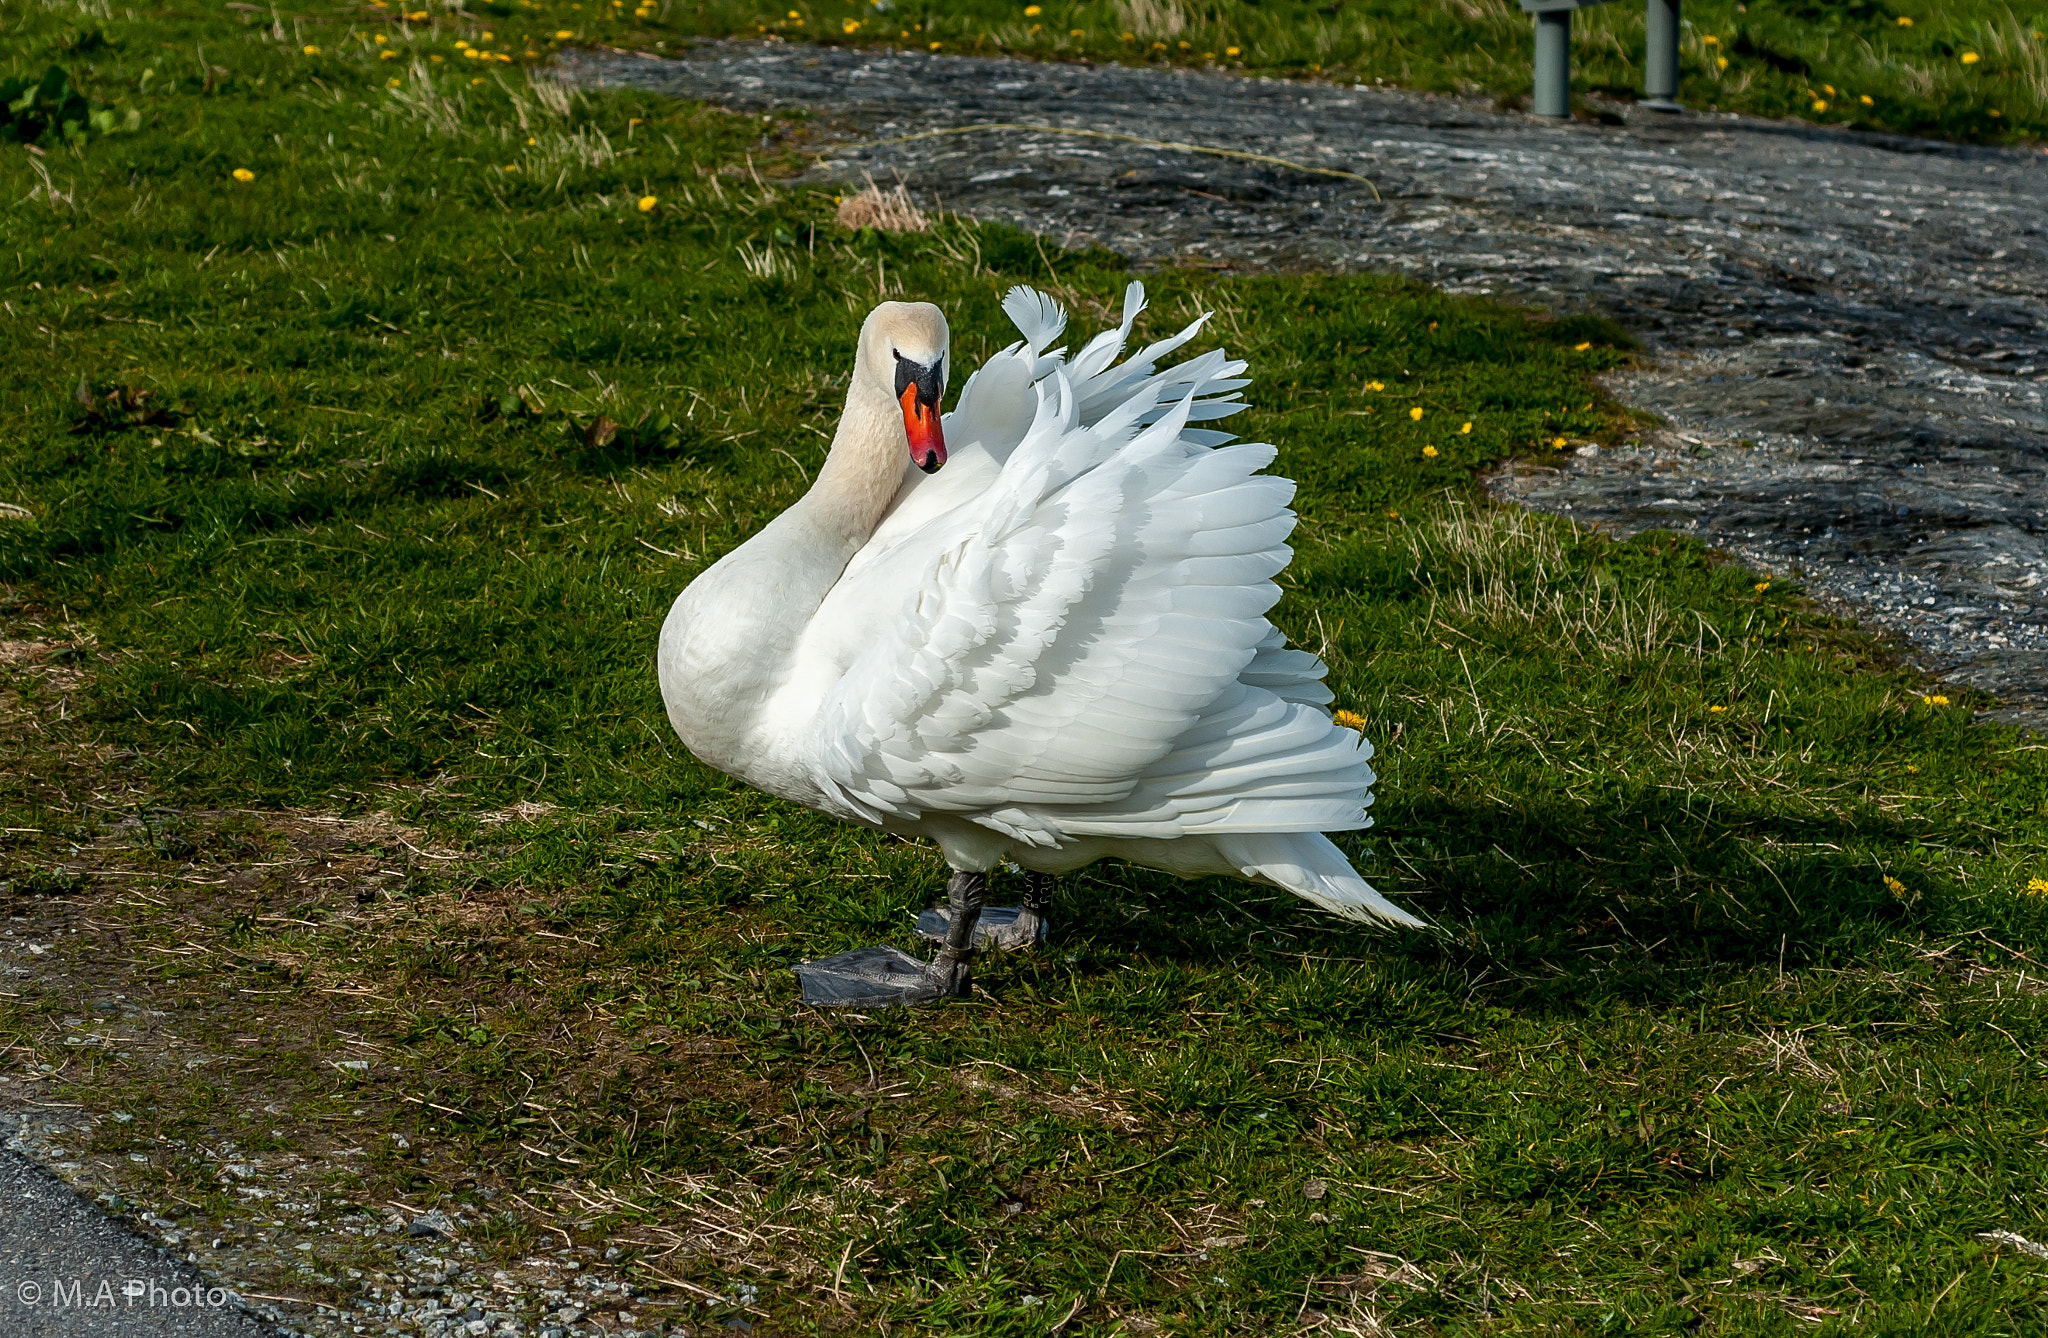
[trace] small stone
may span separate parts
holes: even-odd
[[[414,1237],[435,1237],[452,1238],[455,1234],[455,1226],[445,1213],[437,1208],[412,1219],[407,1232]]]
[[[1302,1186],[1303,1197],[1312,1201],[1319,1201],[1326,1197],[1328,1190],[1326,1182],[1319,1178],[1312,1178],[1305,1181]]]

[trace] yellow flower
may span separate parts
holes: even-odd
[[[490,31],[484,31],[481,35],[481,40],[487,43],[494,40],[494,34]]]
[[[928,49],[932,51],[937,51],[942,49],[943,43],[939,41],[934,41],[928,44]]]
[[[1825,93],[1831,97],[1836,95],[1837,91],[1832,85],[1823,84],[1822,88]]]
[[[444,63],[444,58],[438,54],[430,54],[428,58],[431,63]]]
[[[376,34],[372,40],[379,45],[385,45],[388,41],[388,37],[382,34]]]
[[[1042,12],[1042,7],[1038,5],[1034,4],[1025,6],[1023,13],[1027,17],[1038,17]]]
[[[1230,46],[1225,49],[1225,56],[1235,58],[1241,54],[1241,48],[1234,46]]]
[[[658,203],[658,196],[648,195],[639,198],[637,205],[638,210],[643,213],[653,212]]]
[[[861,26],[861,21],[851,18],[847,18],[842,21],[842,28],[844,33],[850,35],[858,31]]]
[[[531,59],[538,58],[539,52],[528,48],[523,54],[526,58]]]
[[[1127,31],[1121,34],[1120,40],[1127,42],[1134,42],[1136,38],[1135,34]]]
[[[387,48],[379,52],[379,58],[387,60],[397,58],[399,54],[397,51]]]
[[[1590,341],[1579,343],[1575,347],[1575,351],[1583,352],[1588,350],[1592,347]]]
[[[1861,95],[1859,101],[1866,106],[1874,106],[1874,99],[1869,95]]]
[[[315,45],[307,45],[303,47],[303,54],[311,56],[320,54],[320,48]],[[1974,60],[1974,57],[1969,58]]]
[[[1910,17],[1904,16],[1900,16],[1897,21],[1898,26],[1903,27],[1909,27],[1913,26],[1913,21]]]
[[[1771,584],[1770,580],[1765,580],[1754,585],[1753,589],[1755,593],[1761,594],[1768,590]]]
[[[1461,434],[1470,434],[1472,430],[1473,425],[1469,420],[1461,426],[1460,430]]]
[[[426,21],[430,15],[425,9],[404,14],[407,20],[413,22],[419,22]]]
[[[1949,704],[1949,698],[1944,695],[1923,695],[1923,703],[1932,706],[1945,706]]]
[[[1367,384],[1367,390],[1375,392],[1380,391],[1384,389],[1383,383],[1379,381],[1375,380]]]
[[[1411,420],[1419,421],[1424,415],[1424,410],[1419,405],[1408,410]]]
[[[402,86],[402,80],[398,78],[394,77],[388,80],[388,87],[397,88]]]
[[[2033,895],[2048,895],[2048,879],[2034,877],[2029,880],[2026,886],[2026,891]]]
[[[1825,99],[1816,99],[1812,104],[1812,110],[1816,112],[1827,112],[1829,105]]]
[[[1729,62],[1727,57],[1720,56],[1716,58],[1716,65],[1717,69],[1724,70],[1728,67]]]
[[[1724,713],[1727,708],[1723,705],[1713,705],[1708,708],[1711,713]]]
[[[1399,512],[1390,510],[1386,512],[1386,517],[1393,519],[1399,519]]]
[[[247,183],[255,180],[255,173],[247,168],[236,168],[231,172],[232,178],[240,182]]]
[[[1721,45],[1720,40],[1717,36],[1711,35],[1704,35],[1701,40],[1703,45],[1714,46]]]
[[[1916,766],[1909,763],[1906,767],[1907,772],[1914,774],[1919,774],[1920,769]]]
[[[462,51],[466,51],[471,48],[471,44],[465,40],[457,40],[453,45],[456,50]]]
[[[1971,65],[1979,62],[1981,58],[1979,54],[1973,51],[1965,51],[1960,58],[1962,64]]]
[[[801,17],[798,11],[791,10],[787,12],[787,18],[791,20],[795,20]]]
[[[530,136],[526,141],[527,146],[534,146],[536,143],[536,139]]]
[[[1562,449],[1568,444],[1566,438],[1560,436],[1553,439],[1550,443],[1553,449]]]
[[[518,164],[507,164],[502,167],[503,172],[514,172],[520,170]]]
[[[1433,445],[1426,445],[1423,449],[1422,453],[1425,458],[1433,458],[1437,457],[1439,453]]]
[[[485,81],[482,77],[472,78],[470,82],[472,87],[478,86],[482,85]]]
[[[1884,886],[1895,896],[1903,897],[1907,891],[1905,885],[1894,877],[1886,875],[1883,880]]]
[[[1332,720],[1333,724],[1340,727],[1354,730],[1362,731],[1365,725],[1365,720],[1360,714],[1347,710],[1339,710],[1333,713]]]

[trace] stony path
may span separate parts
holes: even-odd
[[[1507,474],[1495,481],[1506,496],[1626,532],[1653,526],[1689,532],[1850,604],[1863,620],[1902,632],[1929,666],[2001,696],[2010,719],[2048,723],[2048,274],[2048,157],[1717,116],[1666,117],[1617,107],[1605,123],[1551,124],[1462,101],[1369,88],[1244,79],[1204,73],[718,42],[675,62],[587,53],[565,66],[572,79],[644,86],[748,109],[798,105],[822,112],[846,137],[812,177],[903,179],[921,200],[1154,262],[1195,259],[1245,267],[1397,270],[1448,288],[1615,315],[1663,357],[1615,385],[1624,399],[1663,415],[1672,427],[1635,448]],[[1103,139],[1003,129],[877,145],[878,140],[965,125],[1022,122],[1240,149],[1370,177],[1379,190],[1342,178]]]

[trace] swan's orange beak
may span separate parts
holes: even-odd
[[[904,390],[900,399],[911,457],[914,463],[927,474],[935,472],[946,462],[947,456],[937,404],[924,399],[917,384],[913,383]]]
[[[947,460],[939,412],[940,401],[944,387],[944,353],[928,367],[896,352],[895,391],[903,413],[909,449],[913,462],[926,473],[936,472]]]

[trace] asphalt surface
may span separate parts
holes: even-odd
[[[275,1331],[238,1307],[234,1298],[202,1277],[197,1270],[118,1224],[19,1152],[0,1148],[0,1336],[7,1338],[275,1338]]]
[[[563,61],[563,76],[587,84],[629,84],[749,110],[805,106],[829,128],[808,184],[903,181],[922,204],[1017,224],[1071,244],[1102,244],[1142,263],[1404,272],[1446,289],[1613,315],[1660,355],[1656,369],[1618,381],[1617,392],[1671,425],[1635,450],[1545,460],[1497,482],[1504,496],[1626,533],[1651,527],[1693,534],[1775,575],[1789,574],[1906,640],[1925,667],[2003,698],[2016,724],[2048,721],[2048,156],[1717,115],[1666,116],[1618,106],[1602,121],[1550,122],[1455,98],[1188,71],[722,41],[673,61],[584,52]],[[1173,144],[1229,148],[1370,180],[1192,152]]]

